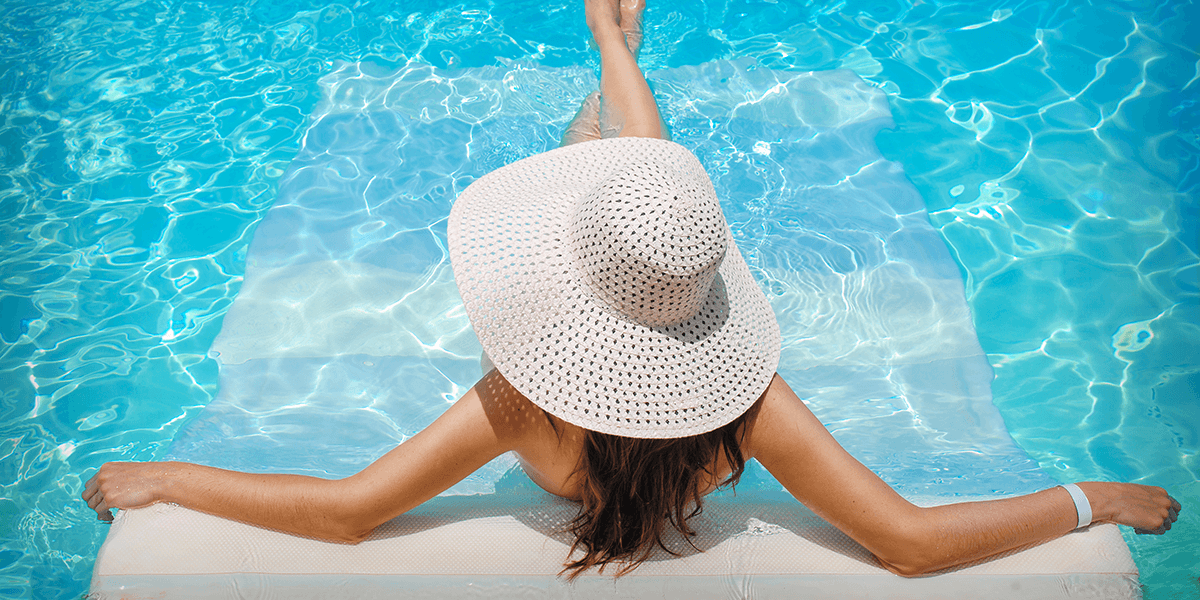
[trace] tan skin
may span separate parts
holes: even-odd
[[[547,492],[573,499],[578,497],[578,482],[573,478],[582,448],[583,429],[546,415],[493,369],[431,425],[351,477],[335,481],[296,475],[240,473],[186,463],[106,463],[88,482],[82,496],[101,519],[112,520],[111,509],[131,509],[166,501],[215,515],[311,537],[353,543],[363,540],[379,525],[427,501],[503,453],[514,452],[528,475]],[[776,374],[745,427],[742,450],[747,459],[756,459],[802,503],[872,552],[886,569],[905,576],[927,573],[1058,537],[1076,527],[1076,510],[1070,495],[1059,487],[1016,498],[924,508],[909,503],[841,447],[781,377]],[[649,88],[625,39],[641,9],[640,3],[588,0],[587,17],[602,58],[601,90],[624,136],[662,137],[665,132]],[[1096,523],[1115,523],[1160,533],[1169,529],[1181,508],[1162,488],[1124,483],[1086,482],[1078,484],[1088,496]],[[730,466],[723,461],[714,466],[710,489],[730,473]],[[584,108],[576,119],[597,117]]]

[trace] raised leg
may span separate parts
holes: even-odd
[[[636,62],[636,58],[627,45],[625,33],[621,28],[621,11],[620,0],[587,0],[586,5],[587,22],[601,56],[601,134],[607,134],[606,129],[615,130],[618,137],[663,137],[663,130],[658,110],[651,91]],[[633,5],[626,12],[631,16],[637,16],[640,12],[641,5]],[[627,19],[632,27],[634,19]]]
[[[641,17],[645,5],[643,0],[586,0],[587,22],[601,56],[601,91],[585,98],[578,113],[568,126],[562,141],[562,145],[609,137],[667,137],[666,130],[649,87],[635,60],[642,42]]]

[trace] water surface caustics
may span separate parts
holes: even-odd
[[[596,64],[574,2],[467,2],[436,8],[417,3],[109,2],[8,2],[0,11],[0,337],[0,536],[0,597],[77,598],[86,587],[94,553],[105,531],[76,499],[82,477],[106,459],[151,459],[215,393],[216,365],[204,356],[240,283],[247,242],[294,153],[319,93],[317,82],[338,60],[371,61],[390,69],[417,59],[439,68],[478,67],[527,60],[553,68]],[[739,1],[650,6],[643,66],[675,67],[743,56],[782,70],[849,68],[885,91],[898,127],[876,138],[886,158],[902,163],[963,270],[981,342],[996,370],[995,399],[1015,439],[1051,473],[1065,480],[1120,477],[1167,485],[1189,507],[1200,501],[1196,482],[1198,345],[1197,203],[1200,66],[1189,27],[1200,21],[1196,2],[918,3],[886,1],[819,4]],[[1130,538],[1148,598],[1196,597],[1193,509],[1166,538]]]

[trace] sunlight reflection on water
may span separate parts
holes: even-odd
[[[528,59],[546,67],[596,66],[577,13],[567,2],[466,5],[396,15],[394,7],[222,2],[175,10],[160,4],[93,1],[63,7],[22,3],[5,6],[3,57],[13,67],[0,76],[0,236],[6,253],[0,264],[0,416],[0,470],[3,541],[0,596],[79,597],[103,532],[75,497],[83,474],[106,460],[160,457],[179,428],[213,400],[218,370],[206,354],[242,281],[248,242],[294,156],[321,92],[317,82],[339,59],[373,62],[386,72],[417,58],[437,68],[487,67]],[[1196,482],[1200,278],[1197,203],[1200,62],[1188,38],[1195,2],[1106,6],[1023,4],[981,11],[971,4],[884,2],[868,6],[725,3],[649,7],[644,67],[678,67],[743,56],[781,70],[850,68],[886,93],[898,127],[877,136],[884,157],[902,163],[961,268],[981,342],[996,370],[995,399],[1013,436],[1045,469],[1062,479],[1123,478],[1168,485],[1186,503],[1200,500]],[[1196,594],[1190,548],[1198,522],[1188,511],[1165,539],[1130,538],[1150,599]],[[711,150],[727,169],[774,168],[775,140],[763,146]],[[464,123],[487,120],[490,106],[484,91],[460,89],[461,104],[445,107],[431,79],[430,110],[454,110]],[[805,287],[788,277],[789,262],[779,261],[770,284],[784,294],[803,294]],[[517,128],[509,151],[480,158],[496,167],[528,152]],[[772,197],[749,197],[747,215],[770,210]],[[841,273],[858,258],[833,254],[828,268]],[[879,409],[899,415],[905,407],[884,399]],[[548,134],[559,122],[542,118],[533,125]],[[355,234],[366,240],[380,231],[365,227]],[[769,247],[747,251],[771,259]],[[700,132],[702,120],[679,126]]]

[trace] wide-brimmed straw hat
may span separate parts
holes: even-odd
[[[570,145],[509,164],[475,181],[459,196],[450,214],[448,233],[452,266],[468,317],[484,349],[502,375],[533,403],[567,422],[598,432],[634,438],[677,438],[711,431],[736,419],[762,395],[774,374],[780,355],[780,333],[771,308],[736,247],[709,178],[694,155],[679,145],[656,138],[616,138]]]

